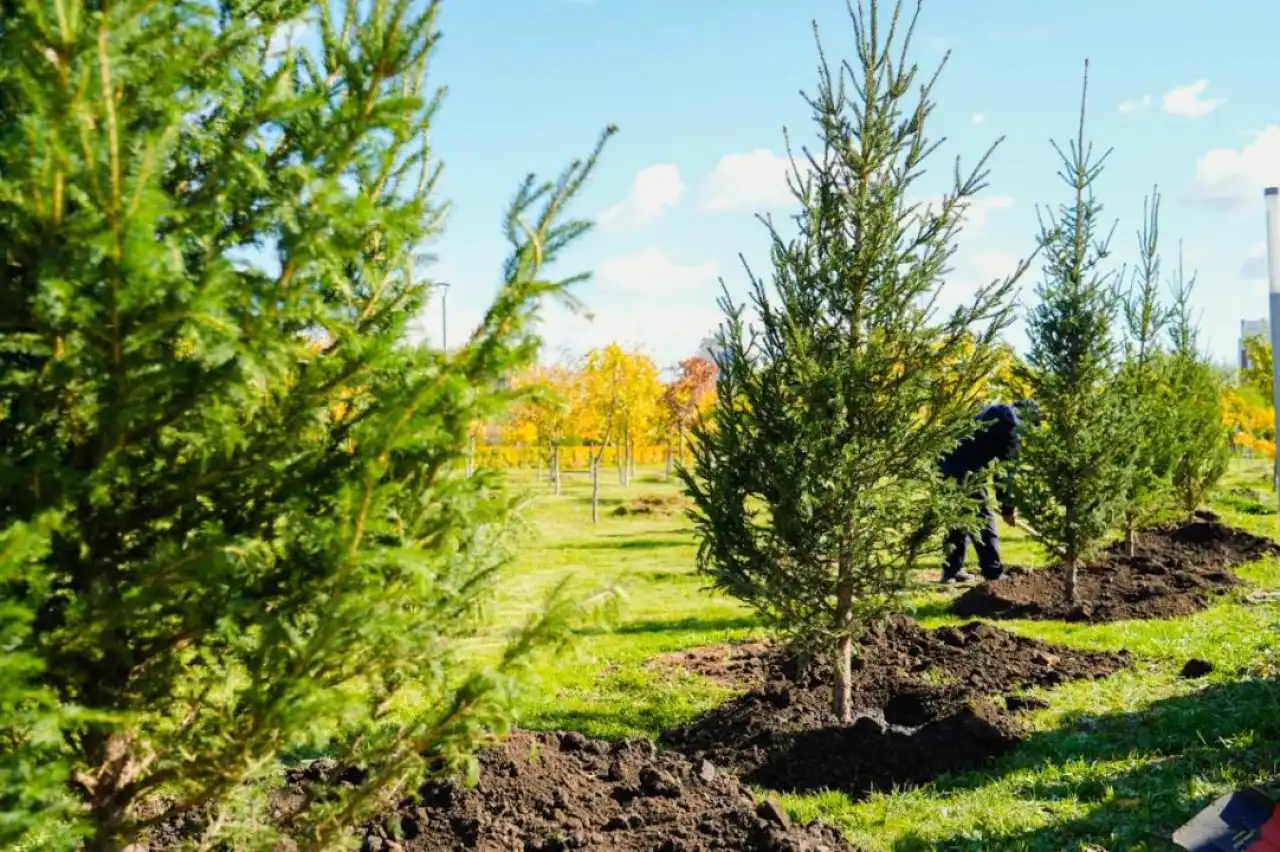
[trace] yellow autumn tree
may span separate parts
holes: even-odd
[[[576,424],[581,421],[585,402],[585,389],[583,376],[566,365],[536,365],[513,378],[513,386],[531,392],[513,409],[510,438],[533,444],[537,449],[537,470],[540,479],[542,459],[547,459],[549,479],[557,495],[561,491],[561,447],[575,434]]]
[[[616,343],[587,352],[581,373],[584,402],[580,426],[582,437],[593,446],[589,462],[592,487],[591,508],[592,522],[597,524],[599,517],[599,485],[600,465],[606,448],[617,439],[619,418],[627,372],[627,354]]]
[[[664,388],[659,378],[659,371],[652,358],[641,352],[625,352],[621,354],[621,369],[617,411],[617,429],[618,465],[621,485],[628,486],[635,469],[635,450],[637,441],[654,432],[660,416]]]

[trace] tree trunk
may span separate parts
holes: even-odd
[[[1127,556],[1131,559],[1136,556],[1138,541],[1138,535],[1133,522],[1131,521],[1126,524],[1125,539],[1125,544]]]
[[[619,479],[619,484],[625,487],[627,483],[626,478],[625,452],[626,440],[626,434],[624,430],[615,444],[615,458]]]
[[[466,463],[466,476],[470,477],[474,475],[475,467],[475,439],[473,435],[469,440]]]
[[[591,461],[591,478],[592,484],[591,509],[592,523],[597,525],[599,518],[599,474],[600,458],[593,457]]]
[[[629,441],[628,456],[628,485],[635,476],[635,444],[634,440]]]
[[[665,469],[664,476],[664,481],[670,481],[672,476],[673,462],[673,458],[674,452],[669,440],[666,449]]]
[[[846,724],[852,721],[851,691],[853,638],[850,632],[853,600],[853,590],[851,558],[850,554],[842,553],[840,559],[835,618],[837,629],[841,631],[835,647],[835,671],[833,683],[833,712],[840,723]]]
[[[680,425],[678,432],[678,448],[680,464],[684,465],[686,460],[685,451],[686,450],[685,443],[686,445],[683,425]]]
[[[1068,553],[1063,565],[1064,590],[1067,602],[1074,605],[1080,603],[1078,588],[1078,557],[1073,553]]]
[[[555,496],[560,496],[561,492],[560,446],[557,444],[552,446],[550,466],[554,492]]]

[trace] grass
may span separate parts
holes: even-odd
[[[1028,717],[1033,732],[1022,747],[984,772],[939,780],[928,786],[856,802],[839,793],[781,798],[796,818],[834,822],[866,850],[1172,850],[1171,832],[1216,796],[1240,784],[1263,782],[1280,773],[1280,684],[1275,680],[1280,604],[1248,604],[1235,594],[1202,614],[1174,620],[1081,626],[1050,622],[1002,622],[1006,629],[1077,648],[1131,651],[1136,667],[1104,681],[1067,684],[1045,693],[1052,707]],[[680,513],[614,516],[612,509],[642,497],[671,498],[676,487],[646,473],[625,490],[606,474],[600,525],[591,526],[586,478],[567,477],[562,496],[538,496],[528,515],[536,534],[497,603],[497,630],[530,612],[567,572],[583,590],[601,582],[617,583],[626,593],[616,630],[586,632],[572,657],[541,668],[542,688],[525,709],[524,726],[539,729],[570,729],[601,737],[653,737],[726,699],[726,690],[700,677],[653,671],[647,661],[667,652],[763,635],[749,613],[732,601],[705,591],[694,573],[696,543]],[[1269,468],[1257,463],[1235,466],[1213,507],[1230,523],[1273,538],[1280,535],[1280,520],[1267,508]],[[912,599],[913,614],[929,627],[955,622],[945,613],[946,595],[923,587]],[[1004,532],[1005,561],[1030,565],[1041,560],[1034,544],[1016,531]],[[1265,560],[1240,572],[1257,587],[1280,590],[1280,563]],[[1217,670],[1202,681],[1182,681],[1177,673],[1192,656],[1210,660]],[[480,648],[496,646],[497,634],[482,639]],[[513,474],[540,491],[528,474]]]

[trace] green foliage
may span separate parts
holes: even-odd
[[[425,85],[439,4],[278,2],[55,4],[27,0],[7,7],[0,47],[0,514],[0,631],[5,653],[0,674],[0,838],[6,847],[60,812],[72,776],[91,850],[119,850],[152,821],[220,805],[220,827],[236,848],[269,848],[278,826],[309,850],[345,843],[346,828],[422,774],[464,766],[476,744],[503,730],[532,649],[562,640],[578,608],[558,598],[522,629],[495,667],[476,669],[460,656],[456,642],[471,633],[510,550],[517,502],[487,473],[467,479],[459,470],[469,424],[509,403],[502,379],[537,354],[531,322],[543,297],[565,293],[542,269],[589,226],[561,217],[600,153],[572,165],[555,184],[522,184],[506,221],[513,250],[494,301],[475,335],[452,357],[407,344],[405,330],[424,306],[430,284],[414,272],[423,244],[440,231],[441,209],[431,201],[436,159],[426,141],[439,96]],[[268,827],[253,782],[274,777],[282,756],[319,748],[365,769],[365,782],[333,799],[308,796]],[[319,25],[319,49],[276,52],[272,40],[303,16]]]
[[[911,568],[914,536],[931,516],[953,524],[969,506],[946,487],[936,461],[972,428],[984,380],[999,360],[997,336],[1008,321],[1007,295],[1014,279],[994,283],[940,323],[932,308],[965,208],[984,185],[983,165],[955,184],[938,211],[909,206],[906,197],[934,146],[925,137],[933,80],[925,81],[914,104],[907,101],[918,84],[916,67],[899,64],[897,51],[907,52],[915,20],[905,27],[899,2],[887,27],[878,9],[851,11],[859,61],[834,73],[823,55],[817,94],[808,98],[823,148],[807,156],[808,175],[797,168],[793,189],[804,210],[796,217],[799,235],[787,242],[771,225],[774,294],[753,275],[754,330],[747,334],[743,306],[722,299],[727,316],[718,336],[718,383],[711,427],[695,426],[692,470],[680,470],[700,540],[698,564],[716,588],[744,601],[795,643],[835,652],[834,710],[847,719],[849,665],[853,639],[869,621],[897,608]]]
[[[1060,176],[1073,192],[1073,199],[1041,222],[1041,242],[1045,257],[1042,282],[1036,287],[1039,301],[1028,317],[1028,381],[1041,415],[1023,431],[1020,476],[1016,477],[1019,507],[1050,548],[1063,558],[1065,587],[1070,600],[1077,598],[1075,579],[1077,564],[1098,546],[1123,511],[1132,455],[1126,439],[1128,408],[1118,382],[1117,303],[1113,285],[1114,273],[1103,269],[1109,257],[1110,235],[1099,232],[1102,207],[1091,191],[1105,164],[1106,154],[1096,159],[1084,139],[1087,65],[1077,135],[1067,153],[1055,144],[1064,166]]]
[[[1166,368],[1172,426],[1171,431],[1172,484],[1178,507],[1189,516],[1204,504],[1212,490],[1226,473],[1231,460],[1231,436],[1222,418],[1221,405],[1223,385],[1216,369],[1207,355],[1200,350],[1196,325],[1191,315],[1190,302],[1195,280],[1184,276],[1180,261],[1175,281],[1175,304],[1169,337],[1172,349]]]
[[[1159,211],[1160,197],[1157,188],[1144,205],[1144,223],[1138,236],[1139,262],[1123,305],[1125,324],[1124,361],[1120,370],[1118,386],[1127,406],[1128,425],[1125,433],[1131,454],[1132,469],[1126,491],[1123,521],[1129,549],[1133,552],[1137,528],[1155,518],[1169,503],[1172,434],[1172,420],[1167,389],[1164,383],[1164,357],[1162,338],[1170,314],[1160,301]]]
[[[1266,406],[1271,406],[1273,397],[1273,365],[1271,344],[1263,335],[1253,335],[1243,342],[1248,365],[1240,370],[1240,384],[1254,391]]]

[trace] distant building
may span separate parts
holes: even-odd
[[[1238,351],[1239,355],[1238,360],[1240,369],[1246,369],[1250,367],[1246,350],[1246,341],[1256,337],[1261,337],[1265,340],[1269,340],[1269,320],[1262,319],[1260,320],[1242,320]]]

